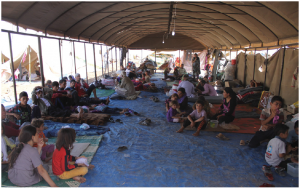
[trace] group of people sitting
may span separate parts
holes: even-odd
[[[294,129],[288,133],[289,127],[283,124],[283,112],[279,111],[283,103],[282,97],[278,96],[274,96],[271,101],[270,108],[263,109],[260,116],[261,124],[259,131],[258,130],[249,142],[241,141],[241,145],[245,145],[246,142],[250,148],[255,148],[264,142],[269,141],[265,156],[266,161],[271,166],[263,166],[262,170],[266,173],[270,173],[270,167],[274,166],[276,171],[279,175],[284,176],[287,169],[287,163],[293,162],[298,164],[298,161],[292,157],[291,159],[285,159],[293,153],[298,155],[298,120],[295,124]],[[215,115],[212,114],[209,103],[205,100],[204,96],[199,96],[197,101],[191,109],[188,104],[188,97],[189,93],[185,90],[187,89],[191,91],[194,90],[193,86],[185,83],[186,79],[182,82],[185,89],[180,85],[177,93],[174,94],[165,102],[167,114],[167,120],[170,122],[181,122],[181,128],[176,132],[181,133],[188,126],[197,128],[197,131],[192,135],[198,136],[201,130],[205,128],[207,123],[207,119],[218,120],[219,124],[224,123],[231,123],[235,118],[235,111],[238,100],[235,92],[230,87],[226,87],[223,91],[223,102]],[[203,80],[199,83],[206,89],[203,91],[212,91],[207,83]],[[255,87],[256,86],[256,82],[252,81],[250,86]]]
[[[233,121],[235,117],[234,118],[235,112],[235,108],[237,104],[237,98],[235,92],[231,88],[227,87],[224,89],[223,94],[224,100],[218,111],[214,116],[210,110],[210,104],[205,100],[204,96],[199,96],[196,102],[192,108],[188,104],[188,97],[184,87],[180,87],[177,93],[174,94],[165,102],[167,114],[167,120],[170,122],[183,122],[182,127],[177,132],[181,133],[186,126],[197,127],[197,132],[193,134],[198,137],[200,130],[205,128],[207,123],[207,119],[214,119],[219,121],[219,123],[229,123]],[[187,116],[187,119],[182,118],[183,116]]]

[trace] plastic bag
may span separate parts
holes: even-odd
[[[293,107],[298,108],[299,106],[299,101],[298,101],[292,104],[295,106]]]
[[[90,128],[90,126],[88,124],[84,123],[79,127],[82,129],[86,130]]]
[[[225,70],[225,80],[234,80],[235,76],[236,65],[228,64],[227,65],[224,70]]]
[[[118,95],[126,97],[127,90],[125,88],[121,88],[117,86],[115,89],[115,91]]]
[[[62,126],[62,128],[70,128],[70,126],[66,125],[67,126]]]

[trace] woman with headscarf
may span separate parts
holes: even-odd
[[[194,79],[196,74],[197,79],[198,79],[200,72],[200,60],[197,54],[198,53],[195,53],[193,58],[192,61],[193,73],[193,77]]]

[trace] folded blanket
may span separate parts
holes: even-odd
[[[242,95],[243,95],[249,92],[258,91],[263,91],[263,86],[258,86],[260,87],[255,87],[243,89],[238,91],[239,94]]]

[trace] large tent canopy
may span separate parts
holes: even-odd
[[[298,43],[298,1],[289,2],[283,1],[278,1],[274,2],[268,1],[258,2],[244,1],[246,2],[236,1],[232,2],[226,1],[222,2],[218,1],[185,2],[181,1],[177,2],[159,2],[155,1],[145,2],[75,2],[69,1],[63,2],[59,1],[51,2],[22,2],[2,1],[2,20],[7,21],[22,27],[41,31],[47,34],[67,37],[94,42],[104,43],[110,45],[123,46],[137,48],[152,48],[153,45],[149,45],[150,40],[159,49],[171,49],[177,47],[172,43],[168,44],[168,40],[173,37],[170,33],[173,31],[175,22],[175,35],[180,34],[177,42],[185,41],[181,45],[180,49],[189,49],[197,44],[199,50],[210,48],[240,48],[249,46],[253,47],[257,47],[281,45],[292,43]],[[165,43],[161,43],[164,37]],[[142,44],[143,41],[148,43]]]

